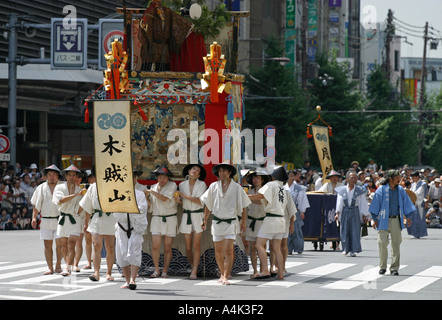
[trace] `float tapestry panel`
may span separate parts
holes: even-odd
[[[131,116],[133,133],[132,136],[132,147],[133,167],[144,172],[140,179],[155,179],[155,175],[150,173],[157,167],[163,164],[167,164],[174,175],[173,180],[179,180],[182,174],[182,170],[186,164],[169,165],[167,157],[168,148],[176,141],[167,141],[167,136],[170,130],[175,129],[183,129],[187,134],[187,139],[189,140],[190,134],[190,121],[198,121],[198,132],[204,129],[205,109],[204,104],[142,104],[141,107],[147,117],[146,122],[142,119],[137,108],[133,108]],[[186,145],[191,145],[188,140]],[[200,147],[205,142],[200,142]],[[189,154],[186,159],[190,159]]]

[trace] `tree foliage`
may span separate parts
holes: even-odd
[[[298,162],[302,161],[302,155],[304,150],[303,145],[305,138],[305,120],[307,111],[304,96],[295,80],[293,69],[283,66],[277,61],[263,60],[263,68],[251,68],[250,75],[246,76],[245,90],[246,119],[243,123],[243,128],[258,129],[263,129],[269,125],[275,126],[276,130],[275,145],[276,143],[276,160],[279,162],[285,161]],[[266,48],[265,53],[267,58],[283,56],[283,49],[276,39],[269,39],[266,43]],[[258,100],[246,99],[253,96],[262,97]],[[291,96],[293,99],[286,99]]]

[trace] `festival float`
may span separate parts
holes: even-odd
[[[103,199],[110,199],[108,205],[110,212],[127,212],[137,214],[132,176],[134,170],[143,171],[138,182],[148,187],[156,182],[153,170],[166,163],[172,173],[171,180],[178,184],[184,180],[182,172],[185,165],[196,161],[204,165],[207,175],[205,182],[208,186],[217,179],[211,171],[214,164],[230,161],[240,149],[235,144],[240,143],[240,139],[231,139],[230,132],[240,129],[246,113],[242,95],[244,76],[236,73],[239,26],[239,18],[248,16],[248,12],[226,12],[223,4],[212,13],[204,6],[194,5],[188,10],[190,15],[180,14],[154,0],[147,8],[126,8],[123,0],[123,7],[116,10],[124,16],[124,42],[115,40],[112,44],[112,50],[106,54],[107,69],[104,73],[103,85],[86,100],[85,122],[93,121],[95,145],[95,161],[97,184],[101,206],[106,212]],[[216,276],[217,268],[209,225],[204,232],[198,276]],[[190,264],[186,256],[184,236],[178,233],[173,243],[173,258],[168,270],[168,275],[184,275],[189,273]],[[151,256],[152,238],[148,228],[144,236],[143,257],[139,275],[149,275],[155,270]],[[232,274],[248,270],[248,260],[239,234],[235,246],[235,258]],[[199,14],[208,19],[225,21],[205,32],[204,27],[197,28]],[[183,208],[178,205],[178,224],[182,219]],[[176,160],[178,154],[182,155],[188,160],[184,163]],[[185,139],[173,135],[174,130],[185,134]],[[148,213],[149,224],[152,216]],[[163,262],[161,253],[160,268]]]

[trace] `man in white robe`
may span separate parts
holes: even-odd
[[[116,259],[118,264],[122,269],[126,282],[119,288],[128,288],[132,290],[136,290],[136,284],[135,280],[142,261],[142,247],[144,239],[143,235],[148,226],[147,215],[148,205],[145,194],[141,191],[135,189],[135,194],[138,207],[140,213],[113,213],[113,215],[117,221],[117,224],[115,228],[116,242]],[[134,185],[136,181],[136,176],[134,176]]]
[[[172,245],[173,241],[176,236],[178,228],[177,215],[177,205],[174,199],[175,192],[177,191],[177,185],[173,182],[169,180],[171,173],[167,166],[163,165],[154,170],[158,183],[152,186],[151,189],[145,191],[150,197],[152,217],[151,221],[152,245],[152,258],[155,266],[155,270],[151,277],[158,277],[160,274],[160,256],[161,244],[163,244],[164,252],[164,265],[161,273],[161,277],[168,278],[167,272],[172,258]]]
[[[80,210],[79,203],[86,189],[82,189],[76,185],[76,180],[81,173],[81,171],[73,165],[72,165],[62,171],[66,177],[66,182],[60,184],[55,187],[52,202],[57,205],[60,216],[58,220],[57,235],[61,238],[62,250],[63,255],[66,262],[66,267],[62,274],[64,276],[70,275],[74,262],[76,242],[81,233],[82,224],[81,223],[81,219],[79,214]]]
[[[251,200],[262,200],[265,208],[266,216],[260,229],[257,235],[256,246],[260,260],[266,259],[266,244],[269,239],[270,241],[271,249],[275,255],[275,263],[278,270],[277,279],[282,280],[283,278],[284,266],[284,258],[281,249],[281,242],[286,232],[286,221],[285,214],[288,201],[289,195],[284,188],[283,183],[288,177],[284,167],[280,166],[275,168],[275,169],[271,175],[273,180],[262,187],[257,195],[249,195]],[[264,278],[270,276],[270,272],[267,267],[255,278]]]
[[[343,183],[339,182],[339,179],[341,176],[337,171],[333,170],[325,177],[330,180],[330,181],[324,184],[318,191],[327,193],[336,194],[335,189],[336,188],[344,185]]]
[[[104,240],[106,252],[107,271],[106,276],[106,280],[113,281],[112,273],[112,269],[115,259],[115,232],[116,218],[110,213],[102,212],[98,197],[97,183],[94,183],[89,186],[86,193],[80,201],[79,205],[86,213],[84,229],[92,235],[93,250],[93,257],[94,273],[88,278],[92,281],[99,281],[100,277],[101,255]]]
[[[300,254],[304,251],[304,240],[302,231],[303,221],[305,217],[305,212],[310,206],[306,193],[307,188],[297,183],[301,181],[300,171],[292,171],[288,173],[289,179],[285,185],[285,189],[288,190],[294,202],[297,209],[295,222],[294,227],[294,232],[289,235],[288,242],[288,251],[291,255],[292,250]]]
[[[209,215],[212,214],[212,225],[211,230],[214,244],[215,256],[220,273],[220,277],[219,282],[224,285],[230,285],[228,278],[231,272],[234,261],[234,244],[237,234],[245,232],[246,226],[246,208],[251,202],[242,187],[232,179],[236,172],[236,168],[229,164],[221,163],[212,168],[214,175],[218,177],[218,181],[212,183],[206,191],[199,199],[206,205],[203,226],[205,228]],[[238,223],[238,215],[241,215],[241,224]]]
[[[52,201],[54,189],[59,183],[60,171],[57,166],[52,165],[44,169],[44,174],[46,177],[46,181],[38,186],[33,194],[31,201],[33,208],[33,213],[31,225],[34,229],[38,229],[38,215],[40,214],[41,219],[40,228],[40,238],[44,243],[44,251],[45,257],[49,270],[44,273],[45,274],[62,273],[61,265],[62,255],[60,238],[56,235],[59,213],[57,206]],[[56,256],[55,271],[53,265],[53,241],[55,238],[55,250]]]
[[[185,235],[186,255],[191,265],[191,270],[190,279],[197,279],[197,269],[199,264],[201,252],[201,241],[203,233],[203,230],[201,226],[204,218],[204,206],[198,198],[203,195],[207,188],[206,184],[204,182],[206,175],[204,167],[198,164],[189,164],[183,170],[183,176],[187,179],[179,184],[179,197],[175,197],[177,203],[182,203],[183,207],[183,214],[179,231]]]
[[[417,198],[415,204],[417,210],[416,211],[411,218],[413,222],[411,226],[407,228],[408,234],[418,239],[428,235],[426,222],[425,215],[425,199],[428,193],[428,187],[426,183],[420,177],[419,171],[415,171],[411,174],[411,178],[413,182],[411,186],[411,191],[413,191]]]

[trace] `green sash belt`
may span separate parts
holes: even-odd
[[[222,222],[226,222],[230,224],[231,224],[232,221],[236,220],[236,218],[226,219],[221,219],[217,217],[214,214],[213,216],[213,220],[218,222],[216,223],[219,224]]]
[[[58,216],[55,216],[51,217],[40,217],[43,219],[57,219],[60,217]]]
[[[271,213],[266,213],[266,216],[264,217],[284,217],[281,215],[279,215]]]
[[[100,218],[101,216],[102,218],[103,212],[101,210],[95,209],[94,208],[94,212],[92,214],[91,218],[93,217],[95,213],[98,213]],[[109,216],[113,213],[110,212],[105,213],[107,216]]]
[[[174,214],[162,216],[160,215],[155,215],[162,218],[162,222],[167,222],[167,219],[165,218],[169,217],[176,216],[176,213],[174,213]]]
[[[195,210],[191,211],[193,210],[183,210],[183,213],[186,214],[187,214],[187,225],[188,225],[192,224],[191,215],[191,213],[203,212],[203,211],[202,207],[201,209]]]
[[[71,214],[60,212],[61,218],[59,222],[59,224],[63,226],[65,222],[65,217],[68,216],[71,223],[72,224],[76,224],[76,220],[75,219]]]
[[[254,231],[255,229],[256,221],[263,221],[265,217],[265,216],[260,218],[256,218],[249,216],[247,217],[252,220],[252,221],[249,226],[250,226],[251,230]]]

